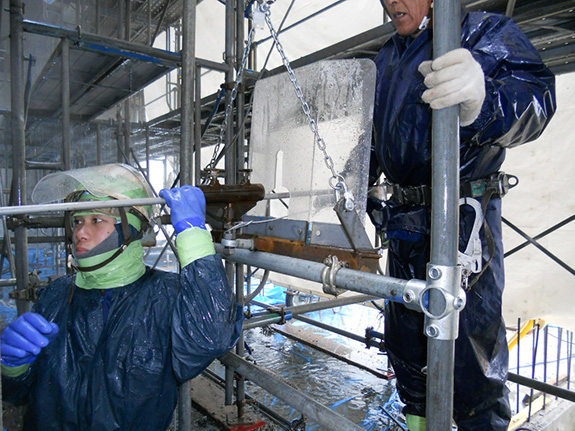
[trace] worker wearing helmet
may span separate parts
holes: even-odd
[[[541,134],[556,110],[554,78],[526,36],[510,18],[492,13],[462,13],[461,34],[462,47],[433,60],[432,0],[383,0],[397,31],[384,45],[375,60],[378,72],[374,113],[374,145],[372,154],[371,175],[373,183],[383,173],[393,189],[392,197],[373,196],[368,203],[371,218],[378,230],[385,232],[388,243],[388,275],[403,279],[426,279],[426,265],[430,259],[431,131],[432,110],[458,105],[460,113],[460,168],[461,196],[475,201],[460,207],[460,251],[464,252],[472,234],[476,218],[482,218],[475,248],[476,261],[471,265],[466,305],[460,314],[458,338],[455,343],[454,419],[460,431],[507,431],[510,418],[510,408],[505,385],[508,371],[508,353],[501,307],[504,279],[501,221],[501,203],[506,177],[498,172],[504,160],[506,149],[531,141]],[[385,342],[389,358],[397,377],[397,386],[410,430],[425,430],[427,343],[423,330],[424,316],[398,303],[388,302],[385,311]]]
[[[26,401],[28,405],[24,430],[145,430],[156,431],[168,429],[177,400],[177,386],[185,380],[195,377],[215,359],[233,347],[241,332],[241,311],[235,303],[220,259],[216,256],[210,233],[205,228],[205,199],[200,189],[191,186],[160,191],[171,210],[172,223],[178,235],[176,241],[182,270],[179,274],[147,268],[143,261],[142,235],[151,219],[153,208],[148,206],[81,211],[71,214],[72,255],[77,273],[57,279],[41,292],[32,312],[23,314],[12,322],[1,334],[3,400]],[[31,196],[37,202],[60,200],[65,195],[70,201],[92,201],[152,197],[151,193],[140,174],[127,165],[113,164],[52,174],[42,179]]]

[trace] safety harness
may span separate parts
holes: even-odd
[[[459,253],[459,262],[463,268],[462,273],[464,281],[464,287],[467,291],[474,285],[491,263],[495,250],[495,241],[491,230],[485,219],[488,203],[493,198],[501,198],[506,195],[509,190],[518,184],[518,177],[502,172],[498,172],[488,177],[460,184],[460,205],[470,205],[475,211],[475,221],[465,251]],[[410,206],[431,206],[431,187],[427,185],[415,186],[400,186],[395,184],[385,183],[383,186],[389,197],[395,204]],[[482,266],[482,253],[479,232],[483,226],[489,254],[489,259],[486,264]],[[481,198],[481,204],[476,200]],[[472,279],[471,274],[476,274]]]

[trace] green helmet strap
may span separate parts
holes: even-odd
[[[120,207],[119,209],[121,221],[122,230],[124,237],[124,243],[109,257],[100,263],[86,267],[75,266],[75,270],[83,272],[88,272],[98,270],[111,262],[115,259],[134,241],[140,238],[144,230],[146,224],[143,217],[141,218],[142,224],[140,229],[136,238],[132,238],[130,226],[125,209]],[[67,237],[68,235],[68,231],[70,231],[69,237],[73,240],[71,227],[69,223],[66,223]],[[138,216],[138,212],[135,210],[132,214]],[[69,244],[73,243],[70,240]]]

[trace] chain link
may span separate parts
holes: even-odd
[[[255,27],[252,27],[248,36],[246,47],[245,47],[241,64],[237,74],[235,83],[231,93],[231,99],[226,107],[225,114],[220,130],[220,134],[210,162],[206,165],[205,169],[215,168],[216,165],[220,147],[223,142],[229,120],[233,107],[233,103],[237,95],[238,88],[241,83],[243,75],[251,49],[252,44],[255,33]]]
[[[344,177],[336,171],[334,161],[328,153],[326,143],[319,133],[319,129],[316,121],[311,114],[311,109],[304,96],[303,91],[297,80],[296,76],[293,70],[281,43],[271,21],[269,8],[265,13],[265,19],[277,49],[282,59],[283,64],[287,70],[289,78],[295,89],[296,95],[300,101],[303,112],[308,119],[310,128],[314,136],[318,148],[323,154],[324,162],[326,166],[330,171],[332,175],[329,182],[330,187],[336,190],[336,197],[341,189],[345,190],[346,204],[346,208],[353,208],[352,195],[347,185]],[[334,186],[332,180],[338,180]]]

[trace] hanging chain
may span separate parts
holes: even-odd
[[[300,100],[303,112],[307,117],[309,122],[309,126],[314,136],[318,148],[323,153],[325,165],[330,171],[332,175],[328,182],[330,187],[335,190],[336,200],[339,201],[342,188],[344,190],[345,208],[347,211],[354,209],[353,195],[348,187],[344,177],[335,169],[333,160],[327,151],[326,143],[320,134],[317,122],[311,115],[311,109],[304,97],[302,89],[298,82],[295,74],[286,55],[282,45],[279,40],[278,35],[274,28],[270,18],[271,13],[268,7],[265,13],[265,19],[277,49],[282,59],[283,64],[287,70],[289,78],[295,89],[296,96]],[[333,181],[337,181],[334,186]]]
[[[252,27],[250,31],[240,67],[237,73],[235,84],[231,92],[231,99],[229,103],[226,107],[225,114],[221,127],[219,137],[213,153],[211,161],[206,165],[205,169],[215,168],[216,165],[220,147],[223,142],[227,127],[228,122],[233,108],[233,103],[237,95],[239,85],[241,84],[242,78],[251,49],[252,44],[255,33],[255,27]]]

